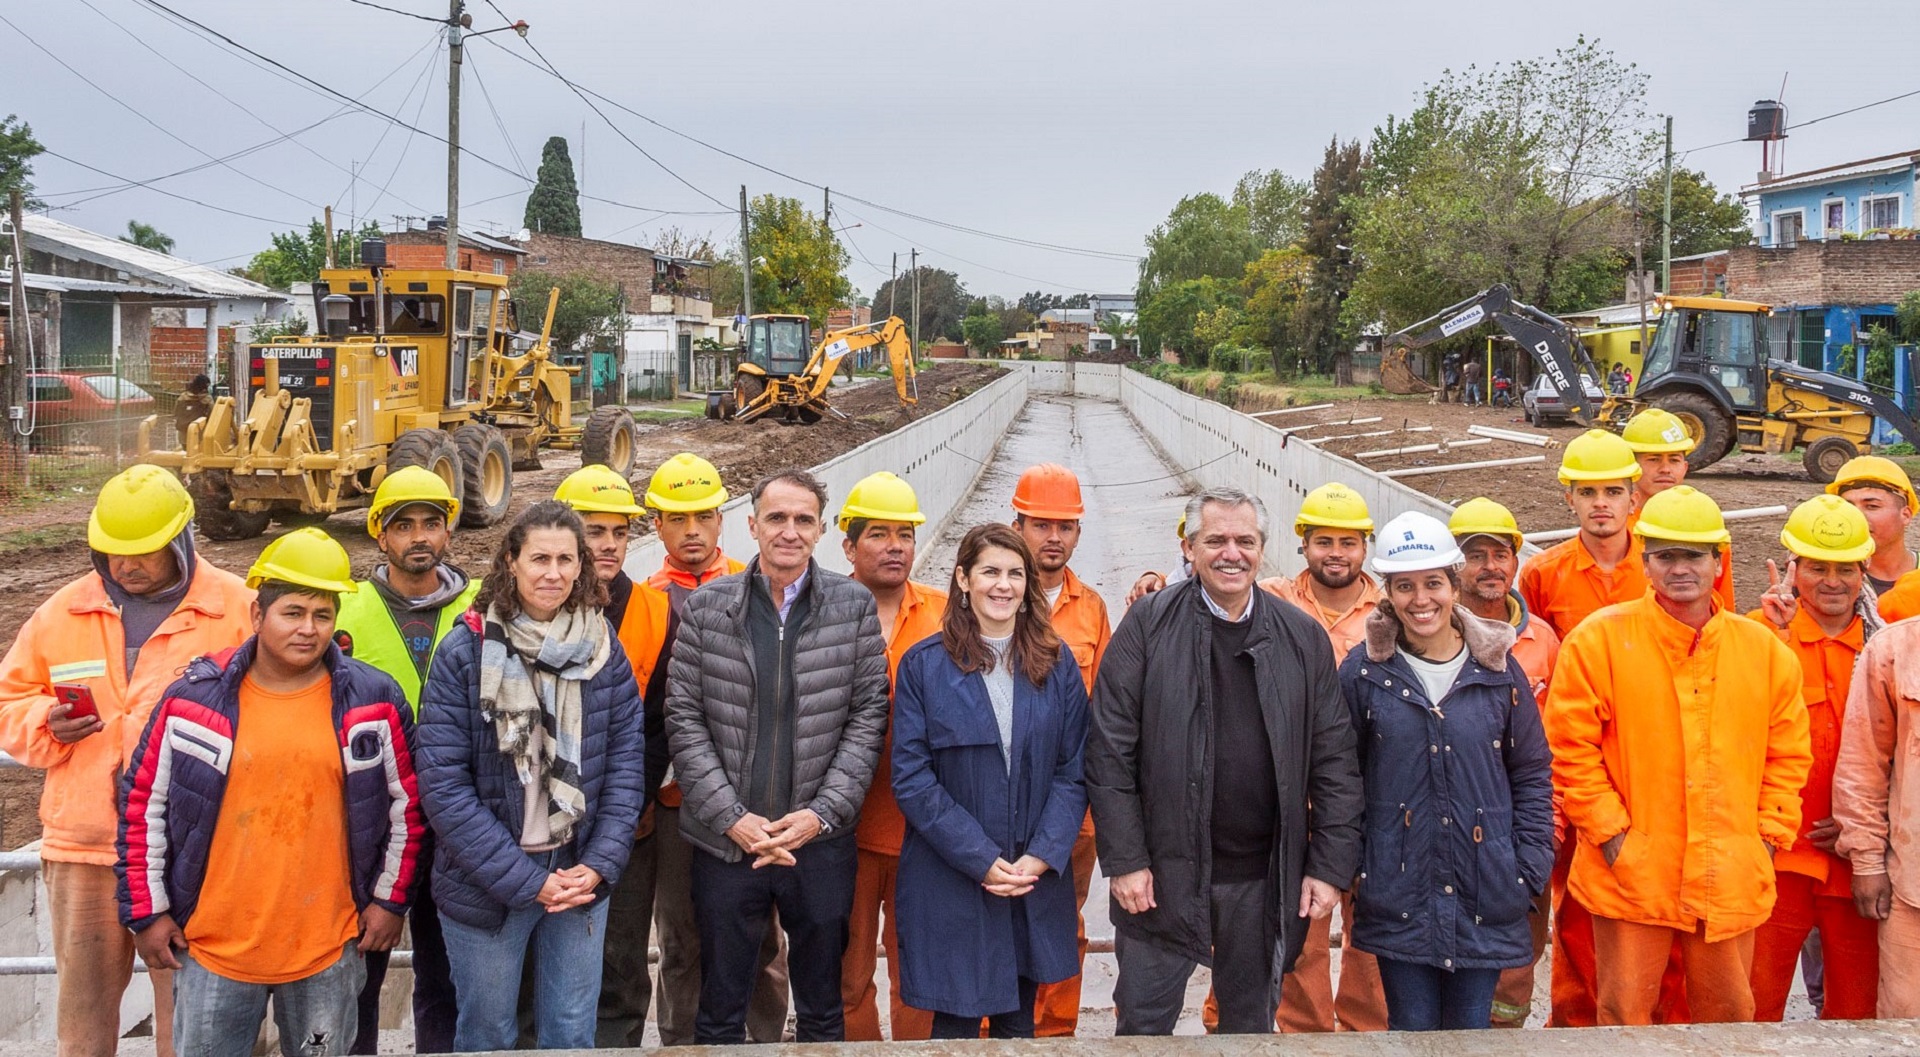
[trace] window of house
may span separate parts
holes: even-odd
[[[1861,204],[1861,227],[1863,232],[1888,229],[1901,226],[1902,195],[1889,195],[1863,198]]]
[[[1777,247],[1790,247],[1796,245],[1804,237],[1805,215],[1803,210],[1780,211],[1773,215],[1774,231],[1773,243]]]
[[[1845,199],[1827,199],[1822,201],[1823,225],[1823,238],[1837,238],[1844,229]]]

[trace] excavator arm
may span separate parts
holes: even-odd
[[[1596,409],[1589,402],[1580,380],[1582,374],[1598,377],[1590,357],[1570,327],[1548,313],[1513,298],[1509,287],[1498,284],[1387,337],[1382,344],[1394,361],[1404,363],[1407,352],[1465,332],[1490,319],[1529,352],[1550,380],[1567,414],[1584,426],[1594,426]]]
[[[917,371],[906,326],[897,316],[886,320],[824,333],[807,367],[806,376],[814,398],[823,397],[832,376],[845,359],[856,352],[876,346],[884,346],[888,352],[890,367],[898,399],[905,405],[917,404]]]

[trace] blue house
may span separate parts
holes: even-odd
[[[1742,189],[1742,198],[1757,202],[1756,241],[1761,247],[1788,247],[1803,241],[1870,237],[1916,227],[1914,207],[1916,169],[1920,167],[1920,151],[1910,151],[1783,176]]]

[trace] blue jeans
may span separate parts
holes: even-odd
[[[513,1050],[517,1033],[516,1015],[523,966],[531,965],[535,975],[534,1020],[539,1049],[589,1049],[594,1047],[608,901],[603,898],[588,906],[551,914],[539,903],[510,910],[500,928],[492,931],[464,925],[442,913],[441,922],[458,1008],[454,1044],[456,1053]]]
[[[282,1054],[288,1057],[339,1057],[348,1053],[356,1039],[357,999],[365,979],[365,962],[353,941],[348,943],[339,959],[329,968],[297,981],[271,985],[248,983],[220,976],[196,962],[188,951],[180,954],[182,968],[175,976],[174,1015],[174,1046],[177,1057],[250,1057],[271,996]]]
[[[1492,1001],[1502,971],[1498,969],[1473,969],[1447,970],[1439,967],[1392,960],[1380,956],[1378,965],[1387,1004],[1389,1030],[1412,1031],[1483,1029],[1490,1027]]]

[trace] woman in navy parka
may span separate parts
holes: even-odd
[[[1088,698],[1076,663],[1048,622],[1048,605],[1021,537],[1002,524],[971,529],[960,545],[954,584],[941,635],[922,641],[903,655],[896,683],[892,768],[895,795],[908,824],[896,885],[904,1002],[935,1013],[932,1038],[977,1038],[983,1016],[993,1038],[1033,1037],[1036,986],[1066,979],[1080,971],[1070,853],[1088,806],[1082,774]]]
[[[1379,533],[1374,571],[1382,576],[1386,598],[1368,620],[1366,640],[1340,666],[1341,686],[1354,717],[1366,794],[1365,845],[1355,900],[1354,946],[1378,957],[1391,1030],[1488,1028],[1493,994],[1502,969],[1526,965],[1533,959],[1528,913],[1547,884],[1552,861],[1551,758],[1529,682],[1510,652],[1515,632],[1509,624],[1478,618],[1456,603],[1461,552],[1444,524],[1425,514],[1407,513],[1388,523]]]

